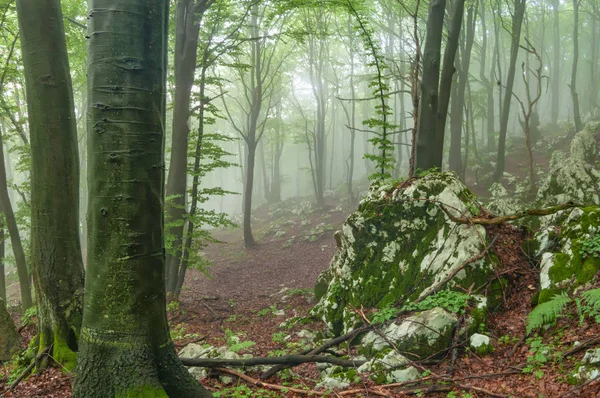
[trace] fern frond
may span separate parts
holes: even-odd
[[[552,322],[563,313],[567,304],[571,302],[571,298],[564,292],[556,295],[549,301],[539,305],[531,311],[527,318],[527,334],[530,334],[534,330],[540,327],[548,324]]]
[[[600,311],[600,289],[592,289],[581,293],[581,296],[584,302],[591,307],[596,311]]]

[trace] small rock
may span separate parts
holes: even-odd
[[[583,358],[582,363],[586,365],[600,365],[600,348],[596,348],[598,349],[591,349],[587,351]]]
[[[470,346],[477,354],[482,355],[491,354],[493,351],[493,347],[488,336],[476,333],[470,336]]]

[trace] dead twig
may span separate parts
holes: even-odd
[[[318,391],[312,390],[306,390],[290,387],[267,383],[265,383],[257,379],[255,379],[240,372],[233,370],[225,368],[217,368],[214,370],[235,376],[247,382],[248,383],[260,388],[265,388],[278,391],[287,392],[292,392],[298,394],[312,396],[321,396],[324,394]]]
[[[50,344],[50,346],[46,347],[43,351],[39,353],[36,357],[29,365],[19,376],[9,387],[8,391],[14,390],[19,383],[26,377],[27,377],[34,367],[36,363],[38,363],[44,356],[48,355],[54,344]]]

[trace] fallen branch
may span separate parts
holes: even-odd
[[[38,364],[40,360],[49,353],[53,345],[52,343],[50,346],[46,347],[43,351],[38,354],[34,360],[32,360],[30,364],[9,387],[8,391],[10,391],[14,390],[19,383],[26,377],[27,377],[34,367],[37,362]]]
[[[561,398],[571,396],[579,396],[575,394],[581,390],[585,387],[593,383],[593,382],[600,381],[600,375],[595,376],[595,377],[588,380],[584,383],[580,385],[576,386],[558,396]]]
[[[440,203],[440,207],[449,218],[452,221],[458,224],[467,224],[490,225],[496,225],[511,221],[517,220],[529,216],[544,216],[551,215],[563,210],[574,208],[579,206],[571,202],[544,209],[530,209],[516,214],[489,218],[479,217],[474,217],[470,218],[466,217],[456,217],[449,211],[443,203]]]
[[[359,367],[367,361],[361,360],[349,360],[337,358],[332,356],[312,355],[287,355],[279,357],[262,357],[243,359],[223,359],[201,358],[196,359],[192,358],[180,358],[181,362],[186,366],[193,367],[220,368],[225,366],[236,367],[247,367],[265,365],[286,365],[290,367],[296,366],[305,363],[328,363],[339,366],[346,367]]]
[[[586,340],[577,346],[569,350],[562,354],[563,358],[574,354],[596,345],[600,343],[600,337],[597,337]]]
[[[305,390],[273,384],[263,382],[259,380],[253,378],[242,373],[237,371],[225,368],[217,368],[214,370],[235,376],[257,387],[261,388],[265,388],[278,391],[287,392],[292,392],[298,394],[312,396],[322,396],[324,393],[313,390]]]
[[[336,346],[342,343],[352,339],[361,333],[369,331],[373,328],[370,324],[369,326],[364,326],[354,329],[343,335],[333,339],[322,345],[318,347],[311,350],[306,350],[301,353],[301,355],[317,355],[332,347]],[[284,369],[294,366],[295,365],[277,365],[264,372],[260,377],[263,381],[264,380]]]

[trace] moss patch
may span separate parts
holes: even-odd
[[[450,212],[457,216],[474,216],[477,209],[475,198],[462,182],[452,173],[434,173],[398,187],[373,187],[356,212],[347,219],[340,235],[340,249],[334,258],[326,274],[320,278],[317,289],[321,299],[311,312],[327,323],[330,330],[338,334],[350,329],[360,321],[349,308],[355,307],[380,308],[413,300],[441,281],[469,258],[481,252],[487,244],[485,230],[479,226],[458,225],[452,222],[441,208],[442,204]],[[488,257],[467,265],[446,287],[481,287],[489,281],[492,264]]]

